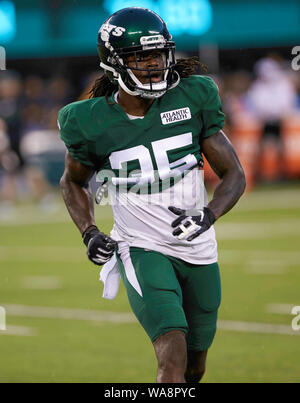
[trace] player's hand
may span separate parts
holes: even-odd
[[[105,234],[101,232],[95,227],[89,231],[84,234],[83,240],[87,248],[87,254],[89,259],[95,264],[100,266],[106,263],[113,256],[117,243],[111,238]]]
[[[197,237],[201,234],[209,229],[216,219],[213,213],[209,208],[205,207],[201,210],[200,209],[199,215],[191,216],[186,215],[185,209],[184,210],[172,206],[168,207],[171,212],[179,216],[178,218],[173,221],[171,225],[175,229],[172,234],[180,240],[184,240],[191,241]]]

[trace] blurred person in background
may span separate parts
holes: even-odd
[[[56,158],[53,162],[53,156],[57,150],[61,150],[57,128],[56,118],[58,110],[68,98],[69,88],[69,84],[66,79],[59,77],[52,77],[47,81],[37,76],[30,76],[25,79],[22,116],[22,133],[20,145],[21,155],[25,162],[24,172],[29,193],[33,200],[41,203],[42,207],[54,204],[54,189],[52,185],[57,185],[58,181],[50,183],[55,174],[56,164]],[[51,161],[54,164],[50,170]],[[58,151],[57,158],[61,155]]]
[[[20,152],[20,143],[22,122],[21,119],[21,110],[22,82],[20,77],[17,73],[5,71],[1,73],[0,84],[0,114],[1,150],[1,160],[0,164],[2,168],[2,182],[0,190],[1,199],[14,204],[18,197],[18,185],[20,172],[23,162]]]
[[[66,79],[54,76],[47,81],[36,75],[26,77],[22,79],[16,72],[6,71],[1,74],[0,85],[0,130],[1,134],[0,155],[0,199],[10,204],[28,197],[39,203],[43,206],[54,200],[53,185],[57,185],[63,169],[63,154],[65,150],[60,142],[57,127],[57,112],[69,98],[70,86]]]
[[[269,57],[260,60],[255,64],[254,69],[256,78],[250,87],[247,93],[247,104],[252,115],[262,126],[262,134],[260,143],[258,149],[258,162],[265,148],[267,153],[272,147],[276,147],[276,151],[278,156],[278,177],[275,179],[281,179],[284,174],[284,168],[283,164],[284,158],[284,149],[282,139],[282,127],[284,120],[289,118],[297,110],[297,91],[295,85],[291,79],[290,74],[285,71],[277,58]],[[255,172],[258,178],[261,176],[260,172]]]
[[[299,111],[300,109],[300,72],[298,71],[294,71],[292,75],[291,74],[291,79],[294,85],[297,92],[297,107]]]
[[[45,85],[44,81],[41,77],[34,75],[25,78],[24,83],[24,91],[23,95],[25,103],[25,104],[34,103],[38,103],[41,105],[45,105],[47,101],[47,97],[45,91]]]
[[[99,79],[99,72],[93,72],[83,79],[83,89],[78,99],[78,101],[86,99],[89,99],[92,89],[96,80]],[[101,74],[104,74],[104,70],[103,73]]]
[[[19,147],[21,124],[22,91],[23,87],[22,82],[20,77],[17,73],[5,71],[1,73],[0,80],[0,118],[4,119],[7,126],[7,130],[10,141],[11,148],[19,155]]]
[[[9,137],[7,131],[7,126],[4,120],[0,118],[0,200],[3,207],[3,202],[10,203],[15,201],[17,197],[16,191],[17,189],[17,177],[16,172],[19,166],[19,159],[16,153],[11,149]]]
[[[48,110],[47,106],[47,102],[46,87],[44,82],[41,77],[35,76],[30,76],[25,78],[24,83],[24,90],[22,98],[22,126],[21,135],[24,136],[28,132],[34,130],[39,130],[44,128]]]
[[[20,148],[22,156],[25,162],[25,166],[24,171],[28,188],[31,196],[35,201],[40,202],[42,208],[56,207],[55,186],[57,186],[63,167],[65,148],[59,139],[59,133],[57,127],[57,113],[61,106],[59,103],[55,108],[54,103],[52,106],[42,118],[42,124],[33,125],[30,129],[26,131],[22,137]],[[40,116],[36,107],[33,110],[36,114],[29,115],[34,123],[36,117]]]
[[[56,76],[49,79],[47,83],[46,88],[47,99],[46,102],[48,108],[54,108],[62,106],[71,101],[71,96],[70,98],[71,90],[70,82],[63,77],[59,76]]]
[[[249,113],[249,107],[247,97],[247,92],[252,82],[250,73],[246,71],[240,70],[228,75],[223,77],[222,83],[223,95],[221,91],[220,92],[223,98],[224,112],[228,115],[227,124],[229,124],[234,121],[235,117],[240,114],[245,114]]]

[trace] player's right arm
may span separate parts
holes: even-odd
[[[94,173],[93,169],[83,164],[72,157],[67,150],[65,161],[65,171],[60,181],[60,185],[63,198],[70,215],[80,232],[87,247],[88,258],[97,265],[101,265],[107,262],[111,257],[114,252],[116,243],[111,238],[99,231],[95,223],[94,214],[94,207],[92,194],[89,186],[89,182]]]
[[[77,160],[72,157],[67,150],[65,160],[65,170],[60,182],[61,192],[67,208],[72,219],[82,235],[90,226],[96,226],[94,216],[94,209],[92,196],[89,185],[89,182],[93,175],[94,171]]]

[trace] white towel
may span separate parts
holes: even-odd
[[[116,253],[114,253],[114,254],[110,260],[103,266],[101,271],[100,274],[100,279],[104,284],[103,294],[102,297],[110,300],[114,299],[118,292],[120,280],[120,273],[118,267],[117,259],[116,257]]]

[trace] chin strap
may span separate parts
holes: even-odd
[[[119,75],[117,80],[120,86],[124,91],[130,95],[135,96],[141,95],[136,91],[132,91],[127,87],[122,78],[120,74]]]
[[[180,81],[180,77],[178,71],[173,71],[175,72],[177,76],[177,80],[168,88],[159,88],[153,91],[149,88],[150,84],[143,85],[136,79],[141,86],[140,88],[137,88],[133,91],[128,88],[119,74],[119,76],[117,81],[123,90],[130,95],[135,96],[140,96],[143,98],[149,99],[158,98],[162,97],[167,91],[174,88],[178,85]],[[165,87],[166,80],[162,81],[162,82],[153,84],[154,89],[158,86],[164,83]]]
[[[120,74],[112,67],[105,64],[101,62],[100,65],[102,68],[111,72],[112,72],[114,77],[122,89],[127,93],[132,96],[139,96],[150,99],[153,98],[159,98],[163,96],[167,91],[174,88],[178,85],[180,81],[180,77],[178,72],[174,71],[177,76],[176,82],[172,84],[168,89],[167,84],[166,79],[161,82],[152,84],[152,87],[164,86],[166,88],[158,88],[153,91],[149,88],[150,84],[143,85],[134,75],[130,69],[127,69],[128,73],[133,81],[139,87],[134,90],[130,90],[123,80]]]

